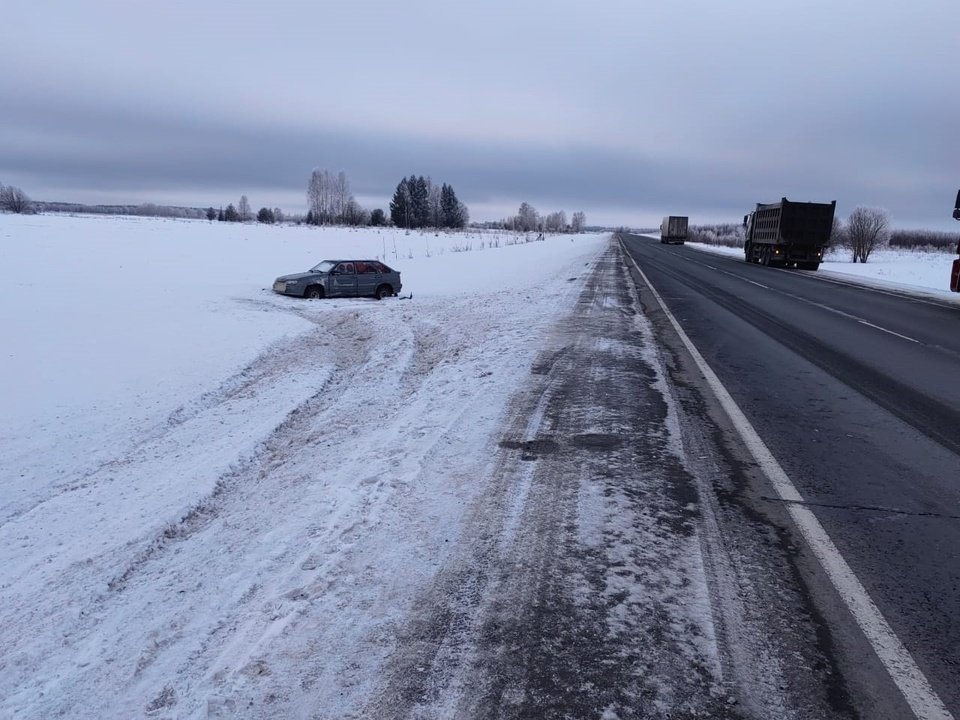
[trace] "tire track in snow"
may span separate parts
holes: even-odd
[[[721,681],[695,529],[695,491],[670,445],[674,441],[664,426],[667,410],[656,371],[637,356],[636,309],[614,250],[605,255],[579,297],[574,313],[557,329],[552,345],[533,363],[529,387],[518,397],[493,472],[465,520],[466,528],[457,549],[403,625],[383,686],[365,714],[393,718],[419,717],[632,716],[666,717],[668,713],[703,712],[715,717],[736,717]]]

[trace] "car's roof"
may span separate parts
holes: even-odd
[[[323,262],[330,262],[334,263],[347,262],[365,262],[372,263],[376,262],[385,265],[387,264],[381,261],[372,259],[364,259],[361,258],[357,259],[335,259],[320,261]]]

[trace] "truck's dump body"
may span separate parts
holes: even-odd
[[[688,220],[687,216],[665,216],[661,224],[661,242],[676,242],[682,244],[685,240],[687,236]]]
[[[745,239],[744,243],[745,259],[749,262],[816,270],[822,261],[824,250],[830,239],[836,202],[826,203],[792,202],[783,197],[781,202],[770,204],[758,204],[756,210],[744,218]]]
[[[781,202],[770,204],[758,204],[753,219],[751,240],[755,243],[783,243],[822,246],[828,242],[831,234],[836,201],[829,203],[816,203],[792,202],[783,197]]]

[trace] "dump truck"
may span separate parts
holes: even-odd
[[[960,292],[960,257],[953,260],[950,281],[950,290],[956,292]],[[958,191],[957,198],[953,214],[954,219],[960,220],[960,191]],[[960,241],[958,241],[957,250],[958,255],[960,255]]]
[[[819,268],[832,231],[836,200],[829,203],[793,202],[783,197],[780,202],[769,204],[757,204],[756,209],[744,217],[744,251],[746,261],[765,265],[813,270]]]
[[[669,244],[673,243],[678,244],[683,244],[687,238],[688,217],[684,216],[665,216],[661,224],[661,243]]]

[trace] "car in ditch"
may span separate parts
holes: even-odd
[[[312,268],[308,272],[281,276],[274,281],[272,288],[274,292],[285,295],[315,299],[341,297],[372,297],[379,299],[397,295],[402,288],[400,272],[395,270],[376,260],[324,260]]]

